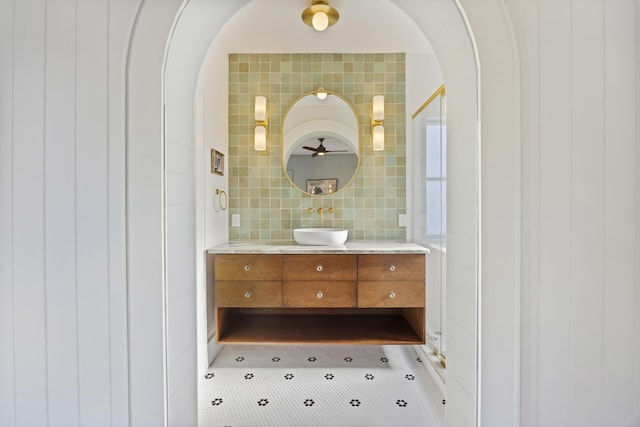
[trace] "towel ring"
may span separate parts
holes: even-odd
[[[223,190],[217,188],[215,194],[216,192],[218,203],[218,209],[216,206],[215,199],[214,202],[214,209],[216,212],[225,211],[227,208],[228,204],[228,200],[227,193]]]

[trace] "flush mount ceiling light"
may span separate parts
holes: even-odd
[[[329,5],[327,0],[313,0],[311,5],[303,11],[302,16],[303,22],[318,31],[323,31],[337,22],[339,18],[339,14],[337,10]]]

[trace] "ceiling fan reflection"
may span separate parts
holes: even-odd
[[[328,153],[345,152],[349,151],[347,150],[327,150],[325,146],[324,148],[323,142],[326,138],[318,138],[319,142],[320,142],[318,147],[315,147],[303,146],[303,148],[314,152],[311,156],[313,157],[322,156]]]

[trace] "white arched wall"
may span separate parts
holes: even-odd
[[[449,110],[450,140],[460,142],[451,149],[459,148],[465,180],[450,201],[460,215],[449,221],[453,235],[449,245],[450,254],[459,253],[459,261],[448,275],[452,284],[458,283],[459,300],[453,299],[448,311],[456,318],[449,328],[449,359],[447,425],[472,425],[475,418],[476,328],[480,331],[482,344],[490,343],[479,352],[482,400],[478,404],[485,425],[518,424],[518,280],[517,190],[519,166],[517,136],[517,62],[507,19],[498,1],[483,5],[482,10],[470,0],[462,3],[473,28],[483,69],[489,69],[479,86],[493,95],[482,99],[483,121],[476,107],[479,93],[473,48],[455,4],[448,1],[401,1],[394,2],[413,17],[431,41],[444,70],[450,104],[461,108]],[[195,236],[195,170],[184,159],[190,157],[190,141],[194,140],[194,101],[196,74],[210,39],[195,25],[177,26],[173,39],[169,35],[173,20],[180,10],[180,1],[142,4],[130,49],[128,71],[127,149],[128,161],[128,208],[130,399],[132,425],[160,425],[165,417],[169,425],[193,425],[197,412],[196,382],[195,291],[194,267],[199,263],[193,249],[200,236]],[[207,34],[214,34],[244,1],[213,4],[207,22]],[[477,187],[478,129],[483,140],[482,160],[491,164],[491,170],[483,169],[483,202],[490,200],[491,211],[482,211],[482,222],[476,215],[479,198]],[[482,273],[482,283],[491,282],[491,289],[481,288],[482,313],[492,313],[476,325],[475,292],[477,267]],[[477,255],[478,231],[492,233],[491,243],[482,245],[482,259]],[[165,54],[164,40],[171,40],[164,77],[159,74]],[[188,11],[178,20],[192,24],[200,17],[188,15]],[[171,120],[162,121],[164,80],[166,117]],[[494,121],[506,116],[515,118],[496,126]],[[166,382],[156,374],[166,370]],[[506,74],[509,80],[497,80]]]

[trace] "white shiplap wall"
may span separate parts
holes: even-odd
[[[128,36],[138,2],[125,2],[60,0],[53,2],[4,1],[0,5],[0,106],[0,249],[0,426],[61,425],[127,425],[129,416],[126,313],[124,200],[123,73]]]
[[[573,426],[640,426],[640,279],[639,275],[640,255],[640,144],[639,140],[640,112],[639,22],[640,5],[634,0],[610,1],[605,0],[573,1],[530,0],[511,2],[509,6],[518,37],[522,64],[523,160],[523,273],[522,426],[566,425]]]

